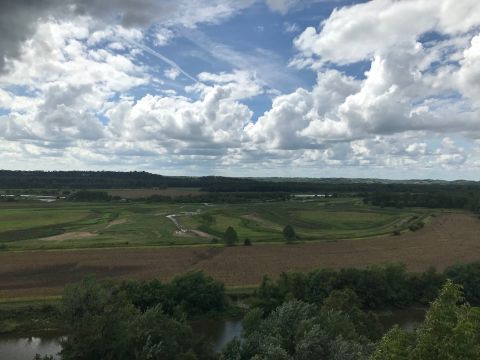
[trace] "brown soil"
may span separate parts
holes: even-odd
[[[96,233],[88,232],[83,231],[85,232],[69,232],[53,236],[38,239],[40,240],[47,241],[61,241],[73,239],[77,239],[90,237],[98,235]]]
[[[453,213],[440,215],[434,218],[421,230],[400,235],[357,240],[290,245],[262,245],[227,247],[195,247],[124,249],[99,249],[60,251],[6,252],[0,253],[0,297],[42,296],[61,293],[63,287],[66,283],[77,281],[89,274],[95,274],[98,279],[144,279],[159,278],[167,281],[176,275],[192,269],[201,270],[230,285],[245,285],[258,284],[264,274],[275,276],[283,271],[292,270],[307,271],[321,267],[341,268],[346,267],[360,267],[394,261],[404,262],[411,271],[421,271],[432,265],[441,270],[450,265],[460,262],[480,260],[480,219],[469,214]]]

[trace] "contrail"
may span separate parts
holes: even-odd
[[[146,45],[135,41],[123,38],[122,39],[118,39],[127,42],[134,46],[139,48],[145,52],[146,52],[154,56],[176,69],[185,76],[191,80],[196,83],[199,83],[199,81],[184,70],[176,63],[172,60],[163,55]]]

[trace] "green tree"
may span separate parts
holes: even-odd
[[[409,335],[408,333],[401,329],[397,326],[395,326],[383,336],[376,349],[374,354],[370,358],[370,360],[410,360],[410,348],[414,339],[413,335]]]
[[[480,359],[480,309],[470,307],[464,300],[461,287],[448,280],[442,289],[438,297],[432,304],[426,315],[426,319],[414,335],[410,335],[397,327],[389,331],[381,340],[370,360],[451,360],[455,359],[473,360]]]
[[[234,246],[238,241],[238,237],[236,232],[233,227],[229,226],[226,230],[223,236],[223,239],[226,245],[229,246]]]
[[[211,277],[206,276],[201,272],[197,271],[195,272],[189,272],[183,275],[174,278],[168,286],[167,292],[171,307],[179,307],[188,315],[199,315],[211,312],[221,312],[224,308],[226,303],[225,294],[225,289],[223,283],[215,280]]]
[[[157,306],[147,310],[146,312],[136,317],[132,327],[135,336],[132,347],[136,350],[133,359],[140,360],[160,359],[164,360],[203,359],[213,359],[214,355],[211,348],[202,344],[208,344],[202,337],[194,336],[190,327],[183,319],[175,319],[165,314],[159,306]]]
[[[92,278],[88,278],[78,284],[68,285],[65,289],[63,300],[63,317],[66,322],[68,337],[63,341],[61,355],[64,360],[112,359],[125,360],[133,358],[132,345],[133,338],[130,324],[140,312],[120,294],[116,294],[111,287],[99,284]]]
[[[359,360],[366,359],[370,351],[370,342],[364,337],[356,332],[354,324],[350,320],[347,315],[331,310],[319,310],[317,306],[299,301],[291,301],[283,304],[277,308],[264,319],[262,319],[263,313],[257,309],[254,310],[245,317],[245,329],[241,339],[234,341],[228,345],[221,355],[222,360],[248,360],[252,359],[265,360],[303,360],[318,359]]]
[[[480,359],[480,312],[464,303],[463,294],[461,290],[461,286],[455,284],[449,279],[442,289],[439,296],[433,303],[426,315],[425,323],[418,329],[415,348],[412,352],[412,358],[416,360],[478,359]]]
[[[89,360],[93,359],[138,360],[151,360],[155,359],[170,360],[192,360],[199,359],[210,360],[216,358],[207,342],[197,336],[193,336],[191,328],[185,321],[185,315],[181,314],[177,317],[166,314],[160,305],[149,307],[143,313],[126,299],[125,292],[113,286],[99,284],[92,278],[88,278],[81,283],[67,286],[63,298],[63,310],[66,323],[68,336],[63,342],[61,356],[62,360]],[[192,274],[182,285],[175,283],[174,287],[178,291],[171,296],[179,296],[183,294],[183,286],[192,286],[196,279],[204,285],[192,289],[198,300],[186,299],[185,306],[193,306],[200,304],[209,304],[213,306],[210,294],[215,291],[208,287],[213,284]],[[202,298],[202,293],[206,293],[206,298]]]
[[[294,228],[290,225],[286,225],[283,230],[283,234],[286,241],[290,243],[290,242],[294,242],[297,238]]]

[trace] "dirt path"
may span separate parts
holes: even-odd
[[[69,232],[61,234],[43,238],[38,239],[44,241],[58,241],[58,242],[67,240],[76,239],[86,238],[95,236],[98,234],[91,232],[84,231],[82,232]]]
[[[121,218],[123,219],[118,219],[114,220],[109,223],[108,224],[105,228],[106,229],[110,228],[110,227],[123,224],[127,222],[129,220],[125,218]]]
[[[434,218],[422,229],[413,233],[369,239],[292,245],[269,245],[239,246],[226,248],[218,247],[196,247],[124,249],[99,249],[60,251],[0,252],[0,297],[42,296],[61,293],[63,286],[68,283],[81,280],[85,275],[94,274],[101,279],[142,279],[159,278],[167,281],[176,275],[192,269],[198,269],[223,281],[228,285],[245,285],[258,284],[264,274],[275,276],[283,271],[292,270],[307,271],[320,267],[361,267],[393,261],[403,261],[411,271],[420,271],[432,266],[441,269],[458,262],[466,262],[480,260],[480,220],[472,215],[455,213],[440,215]]]

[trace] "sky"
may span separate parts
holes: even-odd
[[[474,0],[133,0],[0,0],[0,169],[43,170],[98,170],[147,171],[168,175],[278,176],[293,177],[349,177],[403,179],[423,178],[480,180],[480,1]]]

